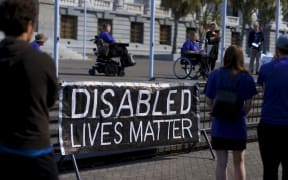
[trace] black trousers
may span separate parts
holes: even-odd
[[[282,173],[282,180],[288,180],[288,148],[287,144],[288,130],[288,126],[273,125],[263,124],[265,123],[260,123],[257,130],[258,132],[258,137],[260,152],[262,160],[263,166],[263,180],[278,180],[278,169],[281,163],[283,172]]]
[[[213,58],[209,58],[209,63],[211,72],[213,70],[214,70],[216,63],[217,59]]]
[[[116,57],[120,57],[121,68],[124,69],[125,65],[129,63],[128,60],[129,56],[127,48],[125,46],[121,46],[116,44],[111,44],[109,47],[109,51],[108,56],[109,58]]]
[[[32,180],[58,180],[58,170],[56,162],[54,158],[54,154],[50,153],[52,154],[45,155],[38,157],[34,158],[30,158],[16,155],[6,154],[0,154],[0,179],[6,179],[4,178],[5,176],[7,180],[27,179]]]

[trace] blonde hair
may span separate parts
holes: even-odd
[[[256,20],[253,24],[253,27],[258,27],[259,29],[260,25],[258,21],[257,22]]]

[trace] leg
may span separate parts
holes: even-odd
[[[226,180],[228,179],[227,175],[227,171],[228,155],[228,151],[226,150],[216,150],[217,161],[216,170],[216,180]]]
[[[279,139],[277,132],[274,128],[269,125],[267,125],[260,123],[257,130],[260,153],[263,165],[263,180],[277,180],[278,178],[278,168],[280,164],[279,153],[279,145],[277,139]]]
[[[253,73],[254,67],[254,63],[256,56],[256,50],[252,48],[250,48],[250,59],[249,68],[251,75]]]
[[[130,58],[128,52],[128,51],[126,47],[122,47],[122,58],[121,56],[122,62],[121,63],[123,67],[123,68],[127,66],[128,66],[129,62],[130,64],[129,59]]]
[[[115,44],[111,44],[109,47],[109,55],[107,56],[112,57],[120,57],[120,63],[121,71],[124,71],[125,57],[125,51],[122,47]]]
[[[257,51],[256,58],[256,72],[258,75],[259,67],[259,61],[261,56],[261,52],[259,51]]]
[[[212,70],[214,70],[216,62],[216,59],[209,58],[209,63],[211,71]]]
[[[286,155],[285,155],[282,160],[282,180],[288,180],[288,159],[287,155]],[[286,150],[286,154],[288,153]]]
[[[279,134],[279,138],[280,140],[278,142],[280,143],[279,146],[281,146],[281,153],[280,157],[281,155],[282,172],[282,180],[288,180],[288,148],[283,141],[283,139],[281,143],[281,138],[282,137],[287,137],[288,135],[288,126],[281,126],[279,130],[280,136]]]
[[[245,168],[244,153],[246,151],[242,150],[244,151],[233,151],[233,160],[234,168],[235,180],[245,180],[246,178],[246,172]]]

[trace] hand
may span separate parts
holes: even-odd
[[[276,60],[279,59],[279,55],[275,54],[274,55],[272,59],[272,60]]]

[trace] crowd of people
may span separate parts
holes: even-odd
[[[35,21],[38,11],[34,0],[3,0],[0,5],[0,30],[5,33],[5,39],[0,42],[0,81],[2,86],[0,90],[0,111],[2,122],[0,129],[0,159],[2,176],[16,179],[20,176],[24,179],[58,179],[58,173],[54,155],[54,149],[50,142],[49,129],[49,108],[53,106],[57,98],[58,85],[53,60],[45,53],[40,51],[40,46],[48,39],[42,34],[37,34],[33,43],[29,44],[34,33]],[[258,76],[257,84],[261,85],[264,91],[263,104],[260,122],[257,129],[260,152],[263,164],[263,180],[278,180],[278,166],[282,164],[282,180],[288,180],[288,148],[281,139],[288,136],[288,78],[288,35],[283,35],[279,37],[276,43],[275,60],[262,66],[259,72],[259,56],[264,40],[264,36],[259,27],[258,23],[254,23],[254,29],[249,33],[250,62],[249,69],[245,68],[243,51],[239,46],[233,45],[227,48],[225,52],[223,66],[214,70],[218,54],[218,46],[220,39],[220,35],[215,23],[210,23],[210,29],[206,35],[209,45],[213,46],[212,50],[213,54],[209,58],[212,71],[209,75],[205,89],[205,94],[207,98],[207,103],[212,109],[216,107],[221,92],[232,93],[236,94],[239,111],[235,119],[224,119],[212,114],[212,128],[211,132],[212,146],[217,155],[216,180],[227,180],[227,173],[228,151],[233,150],[233,163],[235,171],[235,179],[246,180],[244,151],[245,152],[247,140],[246,119],[252,106],[252,99],[257,94],[256,85],[251,73],[257,72]],[[123,65],[129,58],[127,50],[116,46],[114,38],[109,34],[111,27],[105,24],[100,37],[111,45],[111,52],[121,56]],[[195,55],[202,51],[198,42],[198,34],[194,31],[184,44],[182,50],[183,55]],[[253,66],[256,58],[256,72]],[[235,103],[230,99],[229,103]]]

